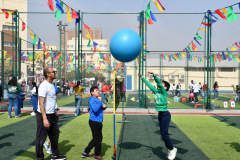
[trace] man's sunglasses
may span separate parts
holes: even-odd
[[[48,73],[52,73],[56,74],[57,72],[58,71],[53,71]]]

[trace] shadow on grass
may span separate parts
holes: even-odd
[[[106,144],[107,143],[102,143],[101,148],[101,156],[103,157],[108,149],[112,147],[111,146]]]
[[[0,137],[0,140],[2,140],[9,137],[14,136],[16,135],[13,133],[9,133],[7,134],[6,134]]]
[[[12,143],[8,142],[4,142],[6,143],[1,143],[0,145],[0,149],[5,147],[6,146],[12,146]]]
[[[240,144],[236,142],[231,142],[233,143],[224,143],[226,144],[230,144],[230,147],[234,149],[238,152],[240,152]]]

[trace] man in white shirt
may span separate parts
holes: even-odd
[[[200,102],[198,100],[198,96],[199,88],[195,81],[193,81],[192,87],[195,99],[195,103],[196,103]]]
[[[173,84],[172,89],[172,95],[170,96],[174,97],[175,93],[175,84]]]
[[[56,93],[56,91],[52,83],[53,79],[56,79],[56,74],[57,72],[52,68],[48,68],[44,69],[44,75],[46,79],[40,85],[38,92],[39,99],[38,104],[38,109],[36,114],[37,124],[36,145],[36,150],[37,160],[44,160],[43,145],[48,135],[51,142],[52,150],[52,156],[51,160],[57,159],[60,160],[65,160],[67,156],[61,156],[59,152],[58,146],[59,128],[57,122],[58,122],[60,117],[59,117],[55,111],[56,101],[55,97]]]

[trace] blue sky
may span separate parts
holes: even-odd
[[[152,25],[148,25],[147,34],[148,43],[149,50],[169,51],[171,50],[175,51],[184,49],[191,42],[197,31],[203,19],[204,15],[189,14],[187,15],[165,15],[155,14],[157,22]],[[64,2],[76,10],[80,9],[83,12],[99,12],[104,13],[108,12],[115,13],[137,13],[146,9],[149,0],[65,0]],[[119,30],[126,28],[134,30],[138,33],[138,28],[139,22],[137,22],[137,14],[125,15],[110,15],[88,14],[84,14],[83,21],[91,28],[102,28],[103,38],[110,40],[113,34]],[[163,5],[166,9],[164,12],[159,12],[154,4],[151,0],[151,9],[153,13],[193,13],[206,12],[208,9],[213,11],[240,2],[236,0],[160,0]],[[56,24],[59,20],[54,17],[54,11],[53,14],[28,14],[28,26],[41,38],[50,45],[59,45],[59,33],[57,29]],[[212,40],[212,47],[216,50],[223,50],[238,41],[240,41],[240,33],[239,28],[240,24],[240,20],[229,23],[219,17],[219,21],[213,25]],[[28,0],[28,12],[51,12],[47,4],[47,0]],[[67,21],[66,15],[62,15],[61,20],[66,23]],[[74,29],[74,23],[68,25],[68,29]],[[239,7],[235,6],[234,11],[239,13]],[[200,36],[204,37],[204,31],[199,31]],[[199,50],[203,50],[203,47],[197,46]],[[28,35],[28,41],[32,40]],[[55,6],[55,0],[53,0],[54,8]],[[200,43],[204,44],[203,39]],[[240,17],[240,13],[236,16]],[[66,10],[65,5],[63,10]],[[201,25],[202,29],[205,26]]]

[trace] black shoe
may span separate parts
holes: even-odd
[[[105,160],[99,155],[100,156],[95,156],[94,154],[94,158],[97,160]]]
[[[88,154],[90,153],[88,153],[84,154],[86,153],[82,153],[81,157],[86,158],[94,158]]]
[[[51,160],[64,160],[68,157],[66,156],[59,155],[57,156],[52,156]]]
[[[194,103],[200,103],[198,102],[200,101],[196,102]]]

